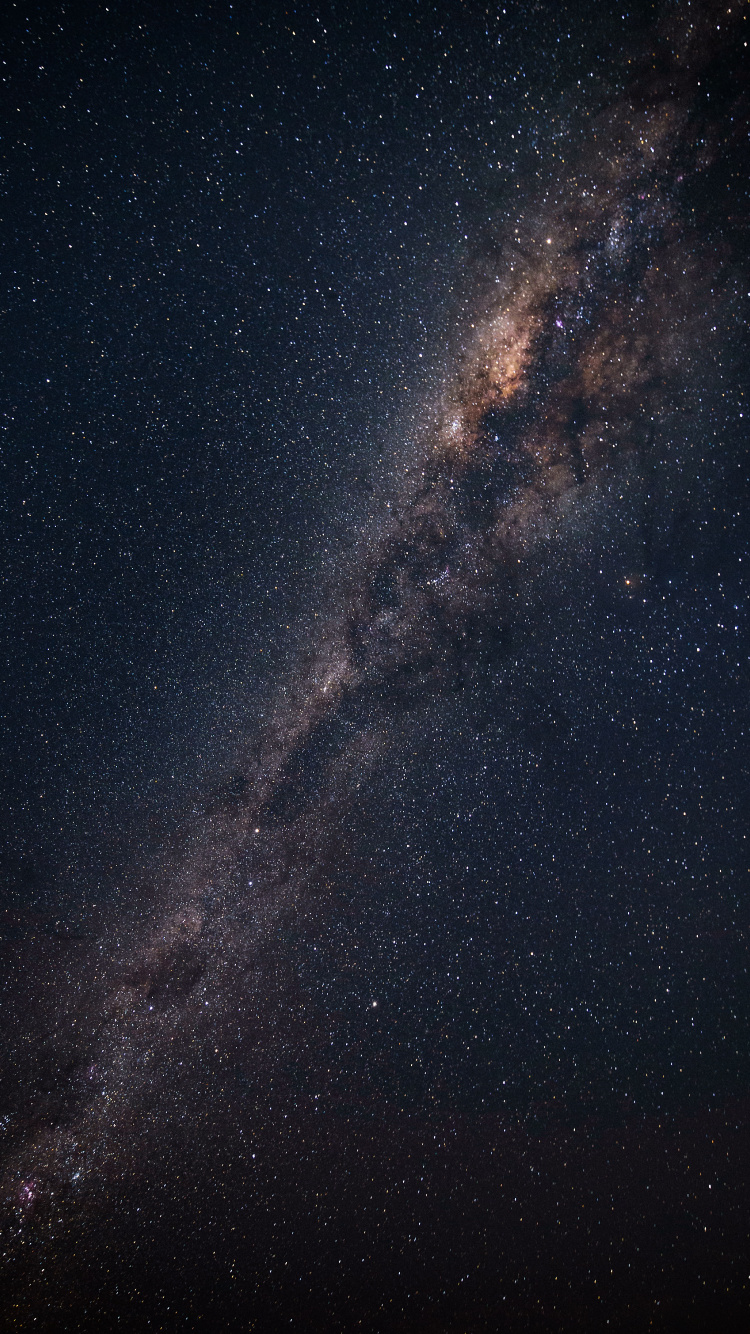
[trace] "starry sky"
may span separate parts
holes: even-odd
[[[0,1066],[3,1318],[11,1328],[433,1331],[746,1329],[750,1094],[748,956],[748,311],[750,307],[746,5],[537,3],[366,6],[17,4],[3,21],[2,204],[3,299],[0,955],[6,1032]]]

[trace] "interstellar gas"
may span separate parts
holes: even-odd
[[[539,570],[582,536],[590,513],[615,514],[624,501],[623,477],[635,478],[645,494],[664,477],[706,486],[697,456],[686,454],[684,423],[700,388],[704,358],[733,295],[731,245],[719,250],[695,212],[703,178],[745,121],[744,94],[718,118],[700,99],[700,75],[721,49],[714,14],[699,22],[685,6],[677,27],[658,37],[657,54],[642,60],[627,92],[572,135],[565,165],[496,228],[465,326],[457,331],[455,365],[384,511],[360,533],[323,596],[307,642],[281,684],[268,717],[244,758],[242,782],[187,823],[150,889],[145,923],[131,915],[93,945],[86,969],[47,1008],[51,1045],[62,1051],[51,1093],[48,1076],[28,1067],[15,1111],[13,1141],[3,1163],[3,1193],[10,1202],[9,1240],[18,1244],[32,1218],[63,1216],[71,1198],[96,1213],[96,1184],[121,1174],[162,1118],[192,1114],[187,1051],[209,1049],[254,984],[254,966],[282,919],[323,879],[346,839],[346,816],[366,775],[394,743],[393,719],[416,698],[466,688],[478,663],[500,657],[527,608]]]

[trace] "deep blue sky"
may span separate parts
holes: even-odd
[[[3,311],[3,622],[8,640],[3,669],[3,819],[14,854],[77,864],[80,848],[98,878],[102,837],[118,840],[133,823],[142,840],[147,810],[163,822],[170,806],[228,762],[229,729],[241,728],[265,660],[277,650],[294,604],[330,533],[357,519],[383,456],[398,445],[441,365],[446,337],[460,312],[467,259],[482,250],[485,227],[514,206],[519,182],[554,166],[554,147],[587,104],[597,106],[621,72],[622,44],[651,11],[628,6],[616,24],[573,6],[461,6],[386,7],[170,6],[168,14],[102,5],[17,7],[5,20],[1,249],[8,290]],[[58,871],[50,864],[42,877],[48,896]]]

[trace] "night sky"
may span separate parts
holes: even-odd
[[[744,2],[467,4],[9,5],[2,19],[0,177],[3,288],[0,753],[0,1132],[0,1321],[12,1330],[193,1330],[477,1334],[481,1331],[746,1331],[750,1317],[750,1002],[748,941],[750,249],[750,22]]]

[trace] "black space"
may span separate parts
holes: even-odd
[[[692,5],[716,45],[683,76],[673,32],[690,5],[467,4],[12,4],[1,19],[2,318],[0,796],[0,964],[6,1019],[0,1093],[4,1329],[489,1332],[746,1330],[749,1316],[750,1165],[748,464],[748,155],[746,6]],[[526,398],[477,407],[474,461],[423,468],[423,491],[445,507],[423,519],[403,476],[470,380],[473,338],[517,247],[542,288],[530,238],[554,180],[573,180],[596,118],[628,96],[686,108],[667,153],[633,185],[611,184],[601,149],[599,196],[619,190],[624,202],[605,244],[592,221],[566,253],[588,254],[586,295],[543,288]],[[489,574],[488,535],[500,512],[560,461],[525,448],[541,422],[564,438],[573,500],[552,500],[558,526]],[[676,340],[672,376],[618,353],[619,309],[650,299],[672,312],[652,342]],[[349,637],[328,713],[309,684],[327,617]],[[586,381],[598,326],[617,352],[617,388]]]

